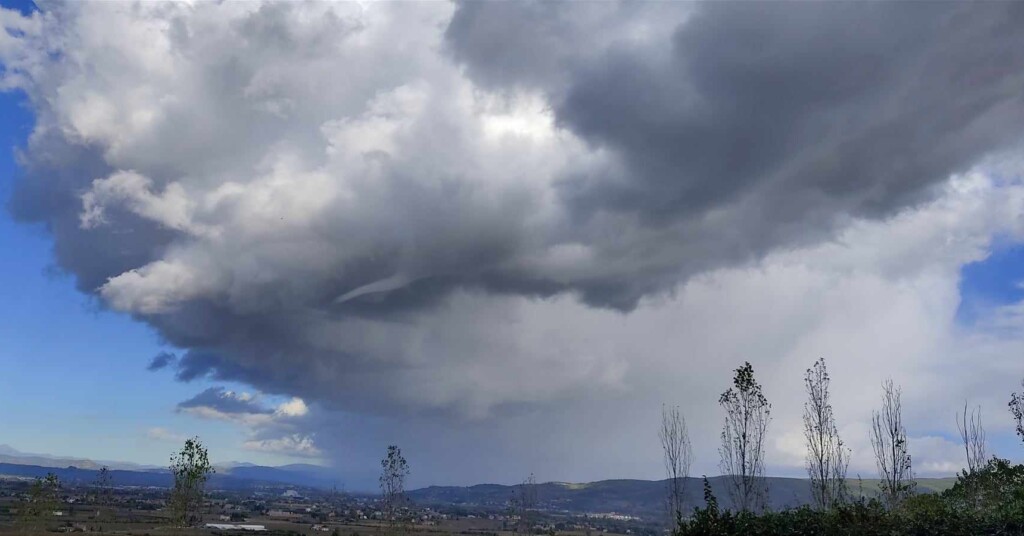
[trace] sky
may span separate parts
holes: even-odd
[[[531,472],[544,482],[663,477],[656,431],[663,403],[682,407],[696,452],[694,474],[716,474],[722,412],[716,403],[736,367],[749,360],[774,407],[766,453],[769,474],[803,475],[802,374],[820,356],[828,362],[839,432],[852,450],[851,474],[874,475],[867,428],[887,378],[901,385],[916,473],[922,476],[951,475],[963,465],[953,415],[965,403],[981,407],[992,453],[1018,461],[1024,452],[1005,406],[1024,374],[1024,183],[1021,179],[1024,69],[1023,9],[1016,3],[767,4],[599,3],[5,3],[0,15],[0,189],[5,209],[0,217],[0,407],[7,408],[0,442],[24,451],[161,465],[185,436],[200,435],[216,461],[323,464],[354,488],[372,488],[385,446],[398,443],[413,467],[411,485],[518,482]]]
[[[153,436],[152,429],[187,430],[219,443],[221,460],[249,459],[281,464],[280,458],[242,450],[231,441],[238,432],[174,413],[177,400],[194,395],[195,386],[155,380],[138,357],[154,355],[163,349],[156,334],[143,324],[102,309],[95,300],[77,291],[71,277],[54,265],[51,244],[42,225],[18,225],[5,210],[0,220],[0,247],[6,252],[0,260],[0,277],[4,282],[0,344],[3,374],[0,402],[6,409],[2,442],[26,452],[51,453],[160,465],[178,445]],[[0,195],[8,201],[13,182],[19,175],[14,152],[31,132],[32,116],[20,94],[0,93],[0,132],[5,150],[0,162]]]

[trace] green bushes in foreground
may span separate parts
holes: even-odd
[[[958,536],[1024,534],[1024,465],[1011,465],[1008,461],[994,458],[976,472],[960,474],[954,487],[940,494],[924,494],[911,497],[895,508],[888,509],[879,501],[862,499],[825,509],[801,508],[762,513],[721,511],[705,479],[705,508],[696,508],[692,517],[680,521],[674,536],[841,535],[875,536],[946,535]]]

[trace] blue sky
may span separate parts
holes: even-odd
[[[19,177],[15,154],[30,133],[33,118],[19,93],[0,93],[0,191],[5,209],[0,216],[0,306],[0,406],[5,409],[0,441],[22,451],[158,464],[163,464],[176,445],[147,438],[148,429],[158,426],[180,434],[198,434],[210,445],[217,461],[240,460],[275,464],[287,460],[239,449],[243,433],[232,424],[207,421],[175,413],[175,405],[209,386],[200,380],[187,384],[174,381],[169,373],[146,371],[148,360],[164,348],[152,330],[125,315],[108,312],[75,290],[72,278],[54,269],[47,232],[39,227],[15,223],[6,209],[13,181]]]
[[[170,375],[146,371],[148,358],[165,349],[151,329],[122,315],[105,311],[89,298],[76,291],[72,277],[57,270],[52,263],[51,244],[44,228],[15,223],[7,210],[12,184],[20,176],[15,153],[24,145],[33,125],[33,116],[20,92],[0,92],[0,198],[4,209],[0,215],[0,285],[0,371],[0,407],[18,409],[5,411],[0,441],[22,451],[162,465],[176,445],[147,437],[148,430],[159,427],[177,434],[202,436],[218,461],[249,460],[258,463],[279,464],[283,459],[240,449],[241,435],[234,425],[201,420],[175,413],[175,405],[208,386],[198,381],[188,385],[173,381]],[[35,9],[32,0],[1,0],[0,5],[27,13]]]
[[[1017,303],[1024,299],[1024,245],[1006,241],[997,241],[988,257],[983,260],[967,264],[962,268],[960,285],[961,303],[957,313],[958,321],[965,324],[971,325],[995,307]]]

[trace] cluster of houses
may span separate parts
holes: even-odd
[[[302,526],[305,533],[334,533],[339,527],[364,522],[373,525],[386,519],[379,497],[309,491],[309,496],[295,489],[267,488],[252,491],[216,491],[209,494],[204,507],[204,528],[221,532],[266,532],[284,523]],[[100,503],[94,489],[66,486],[53,503],[54,510],[48,517],[66,531],[87,530],[89,525],[114,519],[136,523],[166,524],[168,519],[166,488],[113,487]],[[525,520],[510,512],[499,511],[502,505],[461,505],[405,508],[401,515],[403,523],[429,528],[451,520],[466,528],[465,521],[477,520],[483,523],[470,524],[476,530],[485,526],[487,531],[513,530],[522,531]],[[596,533],[606,532],[631,533],[621,524],[635,521],[634,517],[614,513],[575,515],[566,512],[538,511],[538,517],[531,516],[526,532],[539,535],[571,532]],[[24,483],[11,483],[7,486],[0,485],[0,518],[15,520],[28,497]]]
[[[267,530],[265,525],[251,524],[235,524],[213,523],[207,523],[204,527],[208,529],[234,531],[232,530],[258,532],[264,532]]]

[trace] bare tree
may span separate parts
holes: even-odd
[[[104,507],[109,507],[112,483],[112,478],[108,467],[103,465],[98,472],[97,477],[94,483],[94,501],[97,507],[97,517],[101,517]]]
[[[518,518],[515,523],[514,530],[517,533],[522,533],[526,534],[530,533],[532,526],[532,512],[536,508],[538,497],[535,476],[531,473],[527,479],[513,492],[512,505],[513,515]]]
[[[962,412],[958,412],[955,417],[956,423],[965,451],[967,466],[963,476],[972,475],[981,470],[986,464],[987,460],[985,431],[982,425],[980,405],[968,413],[968,404],[966,399]],[[966,497],[976,507],[980,507],[984,500],[981,486],[977,478],[963,478]]]
[[[103,490],[110,488],[112,482],[112,478],[108,466],[102,466],[98,472],[96,477],[95,485],[98,489]]]
[[[764,477],[764,444],[767,427],[770,421],[771,406],[764,395],[761,387],[754,378],[752,366],[747,362],[735,371],[733,385],[720,396],[719,404],[727,411],[721,436],[722,442],[720,468],[728,480],[730,493],[734,507],[744,511],[763,510],[767,504],[767,483]]]
[[[871,441],[881,482],[881,490],[886,503],[891,508],[897,506],[914,491],[915,483],[913,478],[911,454],[909,454],[905,427],[902,421],[901,390],[890,379],[883,382],[883,402],[881,411],[873,411],[872,418]]]
[[[685,481],[689,474],[693,454],[685,419],[678,406],[667,407],[663,405],[662,410],[662,421],[659,436],[663,450],[665,467],[668,478],[667,509],[672,522],[677,523],[682,520]]]
[[[973,473],[983,467],[987,461],[986,437],[981,418],[981,407],[977,407],[968,414],[968,405],[965,400],[963,411],[956,415],[956,424],[962,440],[968,464],[967,468],[969,473]]]
[[[187,439],[180,452],[172,456],[170,468],[174,481],[169,503],[175,522],[181,526],[191,526],[201,519],[201,510],[203,505],[205,485],[209,477],[215,470],[209,461],[207,449],[202,445],[198,437]]]
[[[407,461],[402,455],[400,448],[395,445],[387,447],[387,454],[381,462],[382,473],[379,479],[383,503],[383,510],[388,522],[393,524],[397,522],[400,509],[404,505],[405,497],[405,480],[410,472]]]
[[[847,495],[846,474],[849,462],[849,451],[840,439],[836,425],[830,400],[830,378],[823,358],[819,358],[805,373],[805,385],[809,399],[804,406],[804,431],[807,442],[807,468],[811,483],[812,493],[815,504],[820,508],[829,508],[846,500]]]

